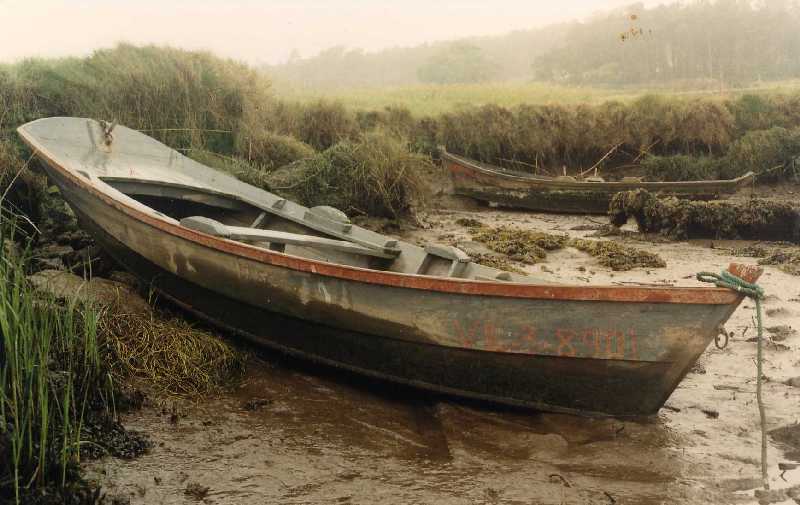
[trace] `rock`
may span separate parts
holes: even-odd
[[[88,281],[72,273],[56,270],[44,270],[27,277],[37,290],[50,294],[59,299],[67,299],[76,298],[83,302],[95,303],[102,307],[108,307],[116,311],[146,315],[151,312],[150,306],[131,287],[119,282],[97,277],[92,278]]]
[[[60,258],[65,257],[74,253],[74,249],[71,246],[67,245],[50,244],[37,250],[36,253],[37,256],[43,258]]]
[[[137,288],[139,285],[139,281],[137,277],[129,272],[125,271],[116,270],[111,272],[109,276],[111,280],[127,285],[133,288]]]
[[[250,411],[255,411],[259,410],[264,407],[269,405],[273,402],[271,399],[261,398],[256,398],[245,402],[243,405],[243,409]]]
[[[63,270],[65,267],[63,261],[59,258],[34,258],[32,261],[32,265],[34,270],[38,270],[45,271],[49,270],[58,271]]]

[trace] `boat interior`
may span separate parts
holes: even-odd
[[[277,197],[271,206],[251,204],[236,195],[210,191],[204,188],[148,180],[117,177],[99,177],[103,182],[161,215],[173,219],[184,227],[226,239],[245,243],[252,246],[303,258],[369,269],[419,275],[497,282],[533,282],[530,277],[476,264],[467,253],[451,245],[428,244],[422,247],[369,231],[352,224],[344,212],[329,206],[307,208]]]

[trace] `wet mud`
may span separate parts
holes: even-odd
[[[434,395],[316,367],[265,352],[252,352],[244,381],[231,391],[198,401],[151,405],[123,417],[126,427],[148,433],[154,445],[146,455],[132,461],[109,457],[89,464],[89,474],[111,494],[128,497],[131,503],[214,503],[218,504],[305,503],[577,504],[758,503],[753,491],[759,486],[760,432],[755,390],[753,302],[745,301],[728,322],[729,344],[723,349],[710,346],[658,415],[640,420],[593,419],[504,408]],[[767,334],[764,393],[768,415],[770,485],[777,490],[800,485],[797,423],[800,418],[800,390],[793,382],[800,370],[800,280],[772,266],[767,266],[760,282],[769,296],[765,302]],[[738,241],[644,242],[625,233],[613,239],[635,244],[664,258],[667,268],[640,268],[620,273],[600,264],[599,259],[571,247],[551,251],[535,265],[509,261],[534,278],[578,284],[655,285],[700,285],[693,277],[699,270],[720,271],[732,261],[756,263],[758,259],[733,256],[732,251],[752,243]],[[515,226],[582,239],[597,230],[597,219],[492,210],[477,212],[435,211],[420,217],[424,227],[405,234],[411,240],[433,240],[445,233],[457,243],[472,241],[468,225]],[[789,491],[770,495],[792,501]]]

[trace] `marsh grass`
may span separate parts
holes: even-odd
[[[374,130],[362,134],[355,140],[342,141],[315,156],[284,167],[269,176],[271,186],[274,191],[294,198],[307,206],[328,205],[339,208],[349,215],[365,215],[389,218],[398,218],[410,213],[412,206],[421,200],[421,172],[432,167],[428,156],[411,152],[405,140],[383,130]]]
[[[101,361],[97,343],[97,312],[90,307],[73,302],[64,304],[35,292],[26,279],[26,270],[30,252],[27,248],[11,254],[14,223],[6,221],[6,214],[1,214],[0,244],[4,253],[0,261],[0,424],[0,478],[0,499],[18,502],[32,490],[50,487],[62,488],[71,483],[77,473],[77,465],[80,459],[81,431],[88,410],[99,404],[111,404],[111,385]]]

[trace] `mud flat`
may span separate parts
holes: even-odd
[[[265,353],[256,353],[248,365],[246,379],[233,391],[197,402],[152,401],[151,405],[124,418],[127,427],[148,432],[155,445],[149,454],[130,462],[111,458],[90,465],[90,475],[111,492],[129,496],[131,503],[206,503],[229,504],[294,503],[545,503],[646,503],[758,503],[752,492],[759,484],[760,435],[755,397],[753,303],[745,301],[728,323],[729,345],[721,351],[712,344],[657,416],[641,420],[593,419],[499,408],[446,398],[320,369]],[[800,343],[800,278],[767,265],[760,283],[767,292],[765,326],[770,328],[764,367],[769,430],[778,430],[770,437],[769,466],[772,488],[789,488],[800,484],[800,469],[791,467],[800,459],[796,422],[800,421]],[[616,273],[590,255],[570,247],[549,252],[539,264],[510,263],[534,277],[571,283],[698,285],[693,276],[700,270],[720,271],[732,261],[756,263],[757,259],[734,257],[730,251],[750,244],[738,241],[647,242],[635,235],[612,238],[657,254],[666,261],[666,268],[640,268]],[[434,211],[420,216],[425,228],[406,233],[408,239],[449,241],[478,249],[465,223],[519,227],[583,238],[593,233],[604,219],[486,210],[479,212]]]

